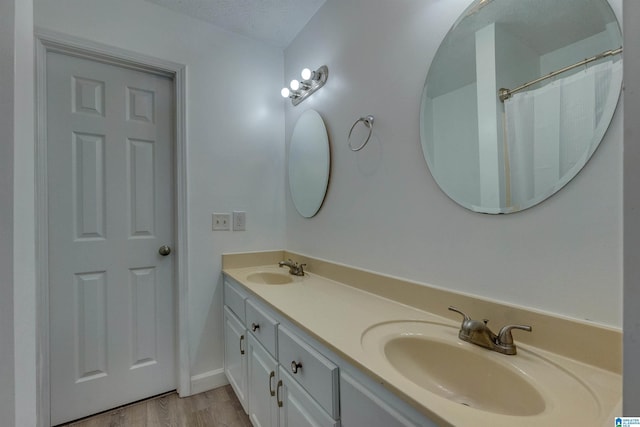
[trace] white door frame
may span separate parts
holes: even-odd
[[[186,114],[186,66],[106,45],[46,30],[36,29],[36,150],[35,155],[36,177],[36,221],[37,341],[37,418],[38,426],[50,427],[49,311],[48,224],[47,149],[46,64],[47,52],[56,52],[98,61],[136,70],[171,77],[174,83],[175,120],[174,151],[174,208],[176,260],[174,278],[177,288],[175,294],[176,314],[176,355],[177,389],[180,396],[187,396],[191,394],[188,334],[188,305],[187,184]]]

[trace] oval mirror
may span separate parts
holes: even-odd
[[[328,184],[330,168],[330,150],[327,132],[322,117],[314,110],[307,110],[298,118],[293,131],[290,144],[288,160],[289,187],[294,206],[301,215],[307,218],[313,217],[319,210],[323,202]]]
[[[429,69],[423,92],[421,110],[421,141],[424,155],[431,173],[440,187],[452,200],[473,211],[496,214],[520,211],[541,202],[559,190],[576,175],[589,159],[601,141],[615,111],[622,84],[622,38],[617,19],[607,0],[475,0],[459,18],[441,44]]]

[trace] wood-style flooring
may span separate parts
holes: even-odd
[[[251,427],[251,424],[231,386],[227,385],[219,388],[182,399],[175,392],[102,413],[85,419],[61,426],[59,427]]]

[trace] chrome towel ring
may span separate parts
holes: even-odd
[[[367,115],[369,116],[359,118],[352,126],[349,132],[348,139],[348,143],[349,147],[352,151],[356,152],[362,149],[368,142],[372,135],[372,129],[374,121],[374,117],[371,115]],[[356,125],[361,122],[369,129],[368,135],[365,141],[359,146],[355,148],[352,145],[351,140],[351,136],[353,131]]]

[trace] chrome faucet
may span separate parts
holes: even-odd
[[[511,331],[514,329],[524,330],[529,332],[533,331],[530,325],[509,325],[502,327],[497,335],[493,333],[487,325],[488,320],[479,321],[472,319],[460,310],[452,306],[447,309],[461,314],[464,318],[458,335],[460,339],[503,354],[510,355],[514,355],[518,352],[513,339]]]
[[[304,270],[303,268],[307,265],[305,264],[299,264],[290,259],[286,260],[288,261],[281,261],[278,263],[279,267],[283,267],[285,266],[289,267],[289,274],[297,276],[304,276]]]

